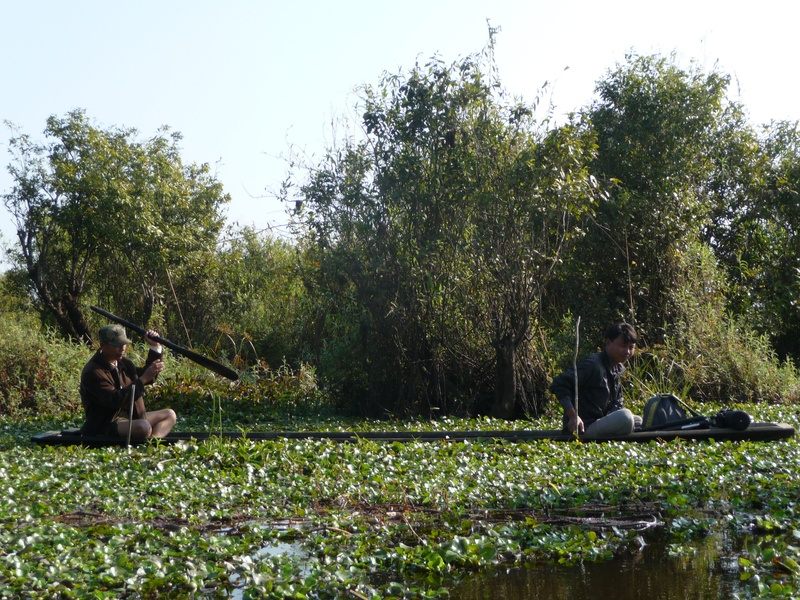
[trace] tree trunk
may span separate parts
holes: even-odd
[[[61,299],[61,304],[65,309],[71,327],[76,338],[90,346],[94,343],[87,323],[77,301],[77,296],[73,296],[69,294],[64,294]]]
[[[150,320],[154,311],[156,296],[156,290],[155,285],[149,285],[143,284],[142,286],[144,299],[143,306],[142,322],[146,327]],[[186,342],[191,347],[191,340],[187,339]],[[180,307],[176,308],[180,311]]]
[[[516,349],[510,336],[507,336],[496,345],[496,379],[494,403],[492,407],[492,416],[499,418],[509,419],[514,417],[517,392],[517,376],[515,367]]]

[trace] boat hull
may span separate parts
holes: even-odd
[[[310,431],[238,432],[173,432],[158,442],[168,444],[192,440],[201,441],[211,438],[239,439],[244,438],[256,441],[288,439],[324,439],[351,442],[364,439],[386,442],[436,441],[462,441],[499,440],[518,442],[542,440],[559,441],[573,441],[575,437],[558,430],[498,430],[494,431],[372,431],[366,432]],[[746,430],[739,430],[718,428],[635,432],[626,436],[614,436],[580,439],[585,442],[637,442],[668,441],[676,439],[715,441],[773,441],[792,437],[795,431],[793,426],[782,423],[752,423]],[[30,441],[40,445],[81,445],[90,447],[125,446],[127,440],[110,436],[83,436],[76,430],[47,431],[33,436]]]

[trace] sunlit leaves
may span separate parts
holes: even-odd
[[[19,234],[19,267],[25,270],[41,311],[55,318],[63,333],[87,341],[91,336],[78,304],[82,295],[92,291],[114,299],[117,307],[124,307],[132,315],[131,298],[139,298],[138,311],[149,318],[156,286],[166,279],[166,268],[187,262],[194,253],[215,251],[216,237],[224,221],[219,210],[229,199],[206,165],[183,166],[177,149],[180,136],[162,128],[151,140],[139,141],[135,130],[122,128],[103,129],[92,123],[83,111],[75,110],[62,117],[50,116],[45,130],[46,142],[35,146],[25,135],[11,139],[10,146],[16,161],[10,170],[16,186],[3,199],[14,218]],[[145,296],[144,300],[124,286],[105,286],[108,280],[132,281]]]

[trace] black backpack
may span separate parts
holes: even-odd
[[[690,416],[682,407],[678,398],[672,394],[658,394],[647,400],[644,408],[642,420],[642,431],[688,429],[707,429],[712,425],[707,417],[700,416]]]

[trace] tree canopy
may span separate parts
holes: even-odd
[[[362,89],[358,110],[361,135],[333,142],[319,162],[291,172],[283,198],[292,207],[296,238],[288,243],[252,230],[230,230],[222,241],[222,209],[229,199],[207,165],[183,165],[178,134],[163,129],[143,141],[133,129],[97,127],[81,110],[48,119],[42,144],[23,134],[11,138],[13,188],[3,197],[17,224],[16,270],[4,279],[9,290],[24,281],[39,312],[69,337],[90,341],[83,307],[94,301],[145,323],[152,318],[185,342],[211,346],[257,368],[307,361],[346,407],[369,414],[489,413],[504,417],[540,414],[548,398],[548,380],[574,356],[574,318],[581,316],[583,351],[593,350],[610,321],[630,320],[643,335],[646,349],[633,366],[638,381],[682,391],[700,399],[778,400],[797,379],[791,360],[800,359],[800,243],[799,238],[800,134],[796,123],[770,123],[759,129],[750,124],[744,107],[728,97],[729,76],[678,65],[674,57],[630,55],[598,80],[594,101],[559,122],[545,106],[508,97],[493,62],[493,35],[486,50],[448,65],[436,58]]]
[[[81,304],[82,296],[113,300],[115,306],[129,309],[147,322],[169,267],[189,261],[195,253],[213,253],[223,219],[220,210],[229,199],[206,165],[183,165],[179,155],[179,135],[163,129],[146,141],[138,141],[136,130],[116,128],[103,129],[91,123],[83,111],[73,111],[62,117],[50,116],[44,133],[47,141],[38,144],[25,134],[14,136],[9,143],[14,160],[9,167],[15,185],[3,198],[15,221],[19,243],[16,265],[27,273],[32,293],[43,314],[51,316],[65,334],[89,342],[91,338]]]
[[[574,222],[592,208],[598,190],[587,168],[594,151],[593,135],[576,123],[549,129],[534,118],[534,107],[504,100],[487,66],[492,58],[486,54],[449,65],[434,60],[403,77],[387,76],[378,87],[364,89],[363,141],[350,140],[311,172],[308,183],[301,188],[303,232],[321,268],[314,274],[313,290],[329,303],[321,328],[339,332],[342,322],[350,323],[352,345],[330,349],[329,355],[342,351],[342,360],[359,366],[364,389],[356,392],[369,400],[370,407],[403,411],[448,411],[467,397],[491,407],[495,414],[510,417],[523,407],[535,413],[543,404],[546,367],[533,349],[540,298],[565,247],[575,236]]]

